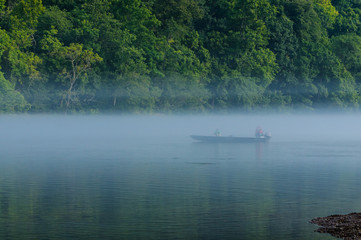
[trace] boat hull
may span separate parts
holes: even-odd
[[[262,142],[268,142],[270,139],[271,138],[267,136],[263,137],[243,137],[223,136],[205,136],[195,135],[191,135],[191,137],[195,140],[203,142],[218,143],[243,143]]]

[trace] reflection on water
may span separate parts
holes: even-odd
[[[111,132],[76,132],[53,135],[46,131],[36,132],[30,136],[22,134],[22,138],[0,137],[0,239],[334,239],[328,236],[312,232],[316,227],[307,222],[314,217],[340,213],[361,211],[359,184],[361,180],[360,169],[361,140],[291,141],[286,138],[273,139],[268,143],[224,144],[195,143],[187,136],[151,136],[143,137],[118,134]]]

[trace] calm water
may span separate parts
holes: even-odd
[[[338,117],[256,117],[140,117],[69,117],[47,116],[2,116],[0,123],[0,239],[218,239],[335,239],[315,232],[316,226],[307,222],[314,217],[361,211],[361,131],[353,134],[352,125],[361,119],[356,116],[350,118]],[[220,126],[225,132],[234,130],[235,134],[252,135],[258,121],[272,131],[273,139],[270,143],[232,144],[205,144],[193,142],[188,134],[210,134]]]

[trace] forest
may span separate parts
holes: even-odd
[[[361,0],[151,0],[0,0],[0,113],[54,113],[58,112],[73,113],[149,113],[258,111],[262,110],[287,111],[299,110],[314,111],[329,109],[359,111],[361,99]]]

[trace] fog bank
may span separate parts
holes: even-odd
[[[4,115],[0,116],[0,140],[5,141],[27,139],[58,138],[77,138],[100,139],[116,137],[135,139],[139,138],[156,137],[170,137],[182,139],[188,139],[190,134],[207,135],[212,135],[216,129],[220,130],[222,135],[226,136],[230,135],[237,136],[253,136],[256,127],[261,126],[264,130],[272,133],[273,141],[298,140],[311,140],[324,138],[333,139],[361,139],[361,127],[360,125],[361,115],[345,115],[329,114],[327,115],[184,115],[180,116],[168,115],[138,115],[116,116],[101,115],[97,116],[71,116],[49,115]]]

